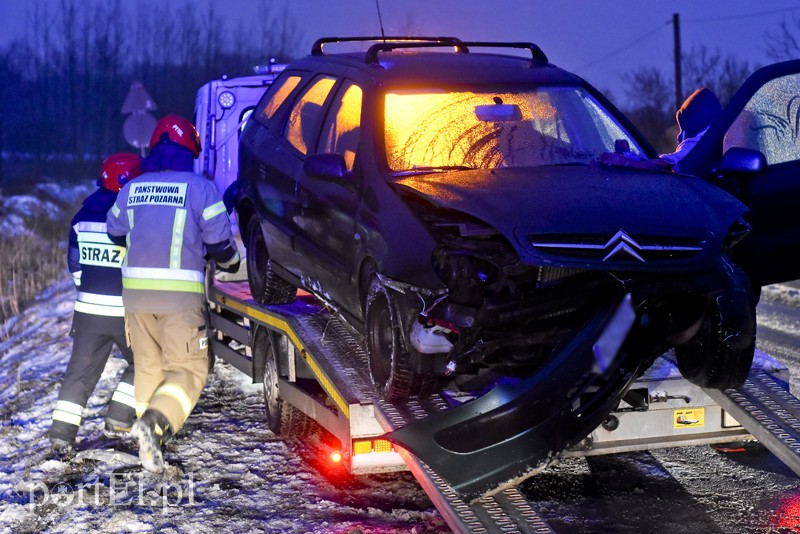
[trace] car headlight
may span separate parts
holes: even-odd
[[[723,248],[730,249],[740,242],[751,232],[752,228],[750,224],[741,217],[731,225],[723,242]]]

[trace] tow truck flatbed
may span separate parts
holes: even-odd
[[[247,282],[220,282],[210,278],[207,289],[212,334],[210,346],[213,353],[257,381],[263,380],[266,354],[253,348],[260,329],[286,340],[281,359],[285,368],[277,385],[280,398],[309,417],[339,440],[344,464],[353,475],[410,470],[449,525],[455,532],[552,532],[548,525],[515,486],[521,479],[512,481],[492,494],[466,503],[438,474],[408,451],[394,448],[382,435],[449,408],[451,403],[441,393],[395,405],[381,400],[371,382],[363,336],[311,295],[301,292],[293,303],[279,306],[258,304],[251,298]],[[662,356],[633,386],[621,405],[586,439],[573,449],[560,452],[560,457],[588,456],[660,448],[758,439],[800,475],[800,402],[788,392],[788,369],[759,350],[749,380],[740,389],[723,391],[705,390],[683,379],[669,354]]]

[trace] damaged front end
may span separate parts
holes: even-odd
[[[618,298],[614,307],[594,306],[595,312],[584,318],[579,334],[557,348],[546,364],[526,378],[502,380],[488,393],[436,416],[409,425],[387,435],[387,439],[412,452],[441,476],[463,497],[472,499],[545,468],[566,448],[576,444],[601,423],[630,385],[649,363],[634,352],[624,340],[636,319],[629,296]]]
[[[408,366],[422,376],[447,376],[453,408],[388,434],[387,439],[417,455],[465,498],[475,498],[540,471],[558,459],[562,451],[578,444],[608,416],[632,384],[660,353],[677,346],[696,347],[720,302],[728,303],[721,314],[734,320],[724,328],[726,345],[733,351],[747,350],[754,338],[754,305],[747,299],[747,279],[722,256],[704,271],[689,273],[626,272],[534,266],[523,263],[508,242],[488,228],[462,222],[442,225],[448,232],[440,232],[440,245],[433,253],[434,268],[448,289],[438,294],[381,277],[385,285],[410,297],[417,307],[412,325],[408,325]],[[470,400],[458,403],[459,393]],[[724,312],[733,308],[742,310],[737,314]]]

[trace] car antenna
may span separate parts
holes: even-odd
[[[383,38],[384,42],[386,41],[385,36],[384,28],[383,26],[381,13],[379,5],[379,0],[375,0],[379,21],[381,31],[381,35]]]

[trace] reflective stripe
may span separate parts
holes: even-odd
[[[82,271],[76,271],[72,273],[73,280],[76,287],[80,287]]]
[[[173,291],[204,294],[205,290],[204,283],[187,281],[173,280],[134,279],[122,277],[123,288],[127,289],[142,290],[167,291]]]
[[[223,202],[220,201],[204,209],[203,214],[203,218],[207,221],[216,216],[227,211]]]
[[[117,385],[116,391],[131,395],[132,397],[134,394],[134,385],[129,383],[121,382]]]
[[[125,314],[124,307],[110,306],[100,305],[83,302],[75,300],[74,309],[77,312],[100,316],[117,317],[124,317]]]
[[[52,417],[53,421],[59,421],[74,425],[79,426],[82,420],[82,416],[81,415],[83,407],[78,404],[67,401],[59,400],[56,404]]]
[[[111,210],[112,214],[114,217],[118,217],[120,213],[120,209],[115,202],[112,207]]]
[[[64,411],[68,413],[75,414],[80,416],[82,414],[83,406],[69,401],[58,400],[55,407],[56,409]]]
[[[77,233],[84,232],[89,232],[105,234],[107,233],[107,224],[104,222],[100,222],[83,221],[76,223],[73,227]]]
[[[133,229],[134,225],[134,213],[132,209],[127,209],[126,212],[128,220],[129,231]]]
[[[205,280],[205,274],[201,271],[185,269],[154,268],[142,267],[122,267],[122,273],[123,277],[134,279],[150,279],[171,280],[190,281],[203,283]]]
[[[130,407],[136,410],[137,404],[133,395],[133,390],[132,386],[130,387],[131,391],[129,392],[123,390],[122,386],[129,386],[130,385],[121,383],[117,389],[112,396],[111,400]]]
[[[122,297],[117,295],[107,295],[84,292],[79,291],[74,306],[75,311],[95,315],[114,317],[124,317],[124,310]]]
[[[54,410],[52,417],[52,421],[59,421],[76,426],[80,426],[82,419],[81,415],[76,415],[61,411],[62,410]]]
[[[107,233],[102,233],[81,231],[77,235],[77,239],[79,243],[88,243],[110,245],[115,245],[109,237]]]
[[[189,396],[180,385],[167,383],[158,388],[154,394],[153,397],[160,395],[164,395],[169,397],[176,401],[180,406],[184,414],[183,421],[187,419],[192,409],[192,402]]]
[[[77,299],[83,302],[91,304],[97,304],[109,306],[122,306],[123,302],[122,297],[117,295],[108,295],[91,293],[79,291],[77,295]]]
[[[149,405],[148,401],[144,403],[136,402],[135,409],[137,418],[141,418],[141,417],[147,409]]]
[[[179,269],[181,264],[181,259],[183,239],[183,235],[187,212],[185,209],[176,209],[174,220],[171,246],[170,267],[174,269]]]

